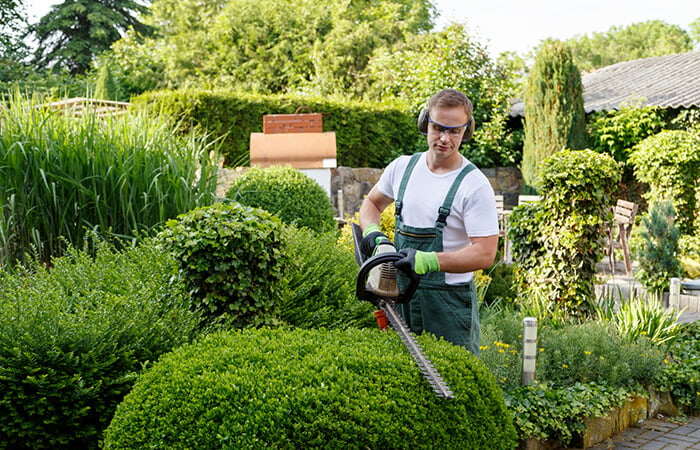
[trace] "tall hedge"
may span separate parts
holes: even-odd
[[[250,133],[262,132],[263,115],[274,114],[292,114],[301,106],[309,106],[313,112],[323,113],[323,130],[336,132],[338,166],[382,168],[398,155],[414,152],[418,148],[425,146],[425,139],[416,129],[416,119],[404,106],[377,102],[339,101],[317,97],[285,96],[266,96],[220,91],[185,89],[176,91],[161,91],[145,93],[132,101],[138,105],[173,117],[179,121],[184,131],[192,127],[199,127],[213,137],[222,139],[222,151],[225,157],[225,164],[231,166],[249,164]]]
[[[501,390],[487,367],[472,354],[459,347],[425,334],[418,339],[457,397],[449,400],[436,397],[404,348],[397,333],[374,330],[248,330],[210,335],[193,345],[187,345],[164,357],[139,379],[136,386],[120,406],[105,434],[104,449],[149,448],[228,448],[429,449],[514,449],[516,437],[512,417],[506,408]]]
[[[542,201],[517,206],[511,215],[509,233],[515,265],[515,278],[521,300],[527,304],[540,303],[547,312],[558,311],[565,317],[586,318],[592,310],[590,302],[594,300],[593,279],[596,272],[596,263],[603,257],[605,230],[611,216],[612,195],[619,181],[621,170],[612,157],[589,150],[572,150],[566,149],[556,153],[544,161],[540,181]]]
[[[586,147],[585,124],[585,113],[583,103],[583,86],[578,68],[574,65],[571,49],[563,43],[556,41],[549,41],[544,43],[536,56],[534,64],[527,80],[524,99],[525,103],[525,136],[521,169],[525,185],[537,189],[537,178],[543,162],[547,157],[565,148],[582,149]]]
[[[636,177],[641,181],[649,185],[649,191],[644,195],[649,203],[661,203],[667,200],[671,201],[676,212],[676,224],[683,235],[693,235],[699,232],[695,224],[696,218],[700,213],[698,205],[698,193],[700,189],[700,134],[679,130],[673,131],[665,131],[647,138],[635,146],[629,160],[634,167]]]

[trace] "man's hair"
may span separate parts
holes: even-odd
[[[463,106],[468,118],[471,118],[473,114],[473,107],[471,102],[465,94],[455,89],[443,89],[432,96],[428,103],[428,109],[429,111],[436,107],[450,107]]]

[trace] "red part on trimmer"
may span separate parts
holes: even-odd
[[[388,322],[385,311],[381,310],[376,310],[374,313],[375,316],[379,327],[381,330],[385,330],[388,326]]]

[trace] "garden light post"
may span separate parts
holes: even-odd
[[[679,309],[680,301],[680,278],[670,278],[669,301],[669,306],[674,308]]]
[[[537,319],[532,317],[526,317],[523,321],[524,332],[523,330],[522,375],[521,381],[523,385],[529,385],[534,381],[535,377],[537,342]]]

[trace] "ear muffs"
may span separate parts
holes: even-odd
[[[428,120],[429,116],[428,112],[428,108],[423,108],[420,113],[418,117],[417,124],[418,129],[422,135],[427,135],[428,129]],[[469,123],[462,139],[462,143],[468,142],[473,136],[475,129],[475,121],[473,116]]]

